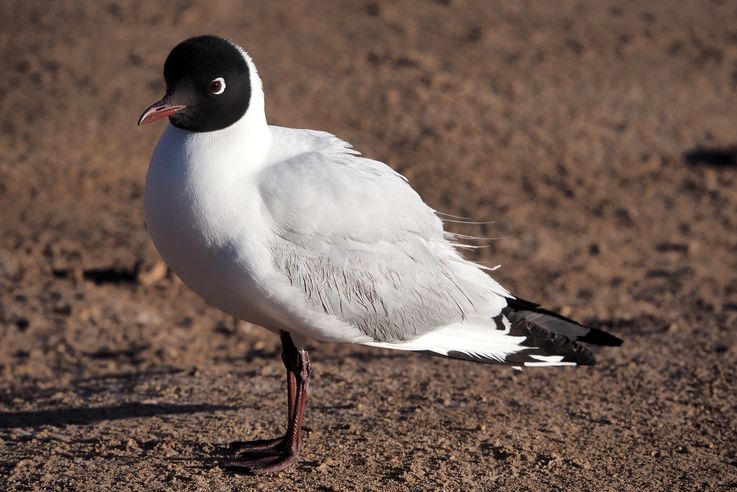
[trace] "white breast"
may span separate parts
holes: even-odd
[[[313,308],[275,267],[272,248],[274,231],[270,216],[266,216],[258,185],[257,174],[267,163],[271,135],[262,134],[258,144],[228,137],[230,132],[255,138],[259,134],[244,132],[235,125],[225,130],[205,133],[191,133],[169,126],[161,138],[153,156],[147,177],[144,197],[146,218],[149,232],[161,256],[183,282],[213,306],[233,316],[262,326],[273,331],[282,330],[312,338],[334,341],[360,341],[367,338],[358,329]]]
[[[249,188],[251,181],[242,176],[234,176],[224,163],[231,159],[226,148],[215,152],[217,135],[195,134],[169,126],[162,137],[153,156],[147,177],[144,199],[146,220],[150,234],[161,256],[182,280],[210,304],[234,316],[261,324],[266,324],[260,309],[258,283],[265,267],[253,260],[264,257],[255,251],[260,243],[250,238],[263,236],[263,224],[258,212],[257,193]]]

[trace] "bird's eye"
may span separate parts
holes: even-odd
[[[222,77],[218,77],[210,82],[209,87],[210,92],[215,95],[220,95],[225,91],[226,85],[224,80]]]

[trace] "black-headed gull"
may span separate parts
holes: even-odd
[[[436,212],[427,206],[402,176],[383,163],[360,156],[349,144],[326,132],[269,126],[266,122],[262,84],[253,61],[240,46],[216,36],[200,36],[183,41],[172,50],[165,62],[166,95],[143,112],[139,125],[166,117],[170,120],[153,154],[145,186],[145,212],[149,232],[161,256],[183,281],[209,303],[227,313],[280,334],[288,380],[288,428],[283,438],[234,444],[235,464],[256,472],[280,470],[296,461],[311,366],[304,343],[307,338],[437,354],[448,357],[519,367],[594,364],[594,356],[581,342],[619,346],[619,339],[512,296],[480,266],[463,258]]]

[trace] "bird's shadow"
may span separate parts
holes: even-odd
[[[62,408],[47,410],[8,412],[0,412],[0,429],[25,428],[34,428],[44,426],[89,425],[98,422],[134,418],[154,417],[161,415],[173,415],[239,409],[235,406],[204,404],[174,404],[158,403],[154,404],[131,402],[117,405],[94,407],[82,407]]]
[[[228,410],[239,410],[241,406],[208,404],[145,403],[128,401],[117,404],[101,406],[85,406],[54,408],[37,410],[0,411],[0,429],[31,428],[46,426],[89,425],[104,421],[152,417],[163,415],[176,415]],[[0,404],[9,404],[18,400],[35,403],[51,401],[43,406],[53,406],[53,395],[69,392],[85,400],[92,396],[116,391],[124,393],[131,390],[141,380],[180,374],[186,371],[176,368],[159,368],[146,371],[115,373],[76,379],[69,386],[48,388],[22,387],[0,391]]]
[[[699,146],[684,152],[683,159],[687,164],[695,166],[706,166],[722,168],[737,168],[737,145],[723,147],[713,147],[711,148]]]
[[[182,369],[166,367],[146,371],[114,373],[75,379],[68,385],[61,387],[40,388],[33,386],[16,387],[0,390],[0,405],[6,404],[6,410],[0,411],[0,438],[17,445],[32,441],[36,442],[30,448],[20,447],[15,449],[15,459],[33,456],[35,446],[44,441],[51,442],[57,438],[40,436],[35,430],[43,427],[90,426],[103,422],[127,419],[241,410],[248,405],[216,404],[209,403],[189,404],[158,402],[154,403],[127,401],[100,406],[64,406],[63,402],[55,402],[55,394],[70,393],[84,399],[113,392],[135,394],[135,386],[142,380],[186,374]],[[106,442],[104,436],[69,440],[73,444],[69,454],[82,458],[103,458],[118,462],[134,462],[141,459],[141,455],[158,452],[157,448],[166,438],[152,434],[148,440],[137,440],[135,449],[128,455],[121,454],[117,443],[110,441],[111,450],[97,449],[100,444]],[[185,467],[207,469],[222,466],[228,448],[221,444],[187,441],[187,450],[184,455],[166,457],[166,461],[180,461]],[[21,401],[43,409],[19,410],[7,410]],[[0,460],[0,470],[14,466],[14,461]],[[13,429],[24,429],[32,431],[26,434],[14,434]],[[57,408],[47,408],[54,404]]]

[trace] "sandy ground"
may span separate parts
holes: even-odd
[[[0,490],[430,490],[725,490],[737,487],[737,150],[737,3],[728,1],[398,1],[47,2],[3,0],[0,9]],[[284,383],[276,336],[210,309],[164,268],[145,232],[141,191],[150,154],[163,126],[136,128],[138,114],[162,94],[161,68],[169,49],[184,37],[208,32],[231,37],[251,51],[264,80],[271,123],[329,130],[404,173],[431,206],[448,213],[496,221],[492,226],[451,227],[454,231],[496,237],[473,258],[502,268],[494,275],[512,291],[625,338],[624,347],[597,351],[599,365],[592,368],[537,369],[516,374],[509,369],[359,347],[316,344],[312,351],[315,373],[306,424],[309,428],[301,463],[276,477],[236,476],[216,466],[223,446],[231,440],[276,435],[285,420]]]

